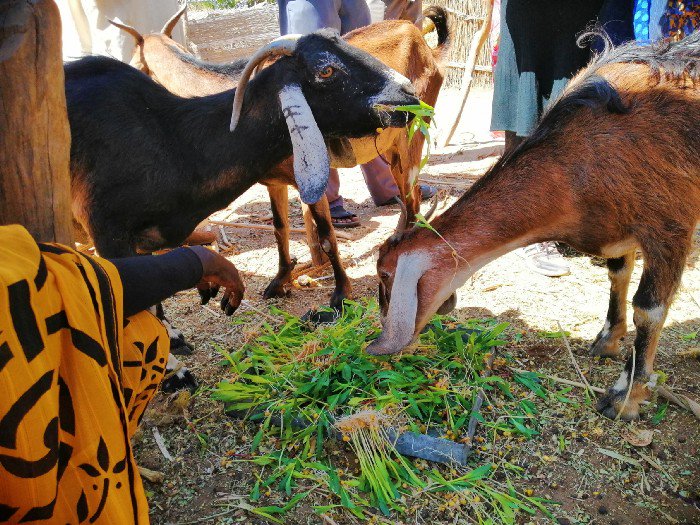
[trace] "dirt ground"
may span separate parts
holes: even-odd
[[[560,524],[605,524],[700,523],[700,426],[691,414],[670,405],[661,424],[653,425],[651,417],[658,407],[654,402],[640,421],[631,424],[611,421],[598,415],[590,405],[554,407],[542,414],[544,429],[540,436],[513,445],[510,461],[525,469],[514,485],[557,503],[551,506]],[[256,473],[246,463],[234,460],[246,459],[256,427],[225,417],[221,406],[209,398],[209,389],[228,375],[217,349],[237,349],[251,333],[250,325],[234,325],[212,305],[201,307],[195,292],[184,292],[166,303],[172,320],[196,347],[194,354],[183,359],[203,386],[188,404],[173,396],[158,394],[136,439],[137,462],[142,466],[165,473],[164,483],[146,482],[154,524],[213,523],[266,523],[246,510]],[[614,382],[623,364],[622,359],[599,361],[588,356],[587,347],[601,327],[609,298],[606,270],[586,256],[570,257],[571,274],[554,280],[531,272],[517,254],[511,253],[486,266],[458,291],[458,318],[493,318],[510,323],[507,351],[513,353],[522,368],[578,381],[563,339],[546,337],[561,327],[568,332],[574,355],[590,383],[605,388]],[[504,144],[488,132],[491,92],[482,89],[473,93],[453,145],[435,150],[422,176],[440,189],[443,210],[495,161]],[[353,241],[340,241],[340,250],[358,298],[372,296],[376,291],[375,264],[378,245],[391,234],[398,217],[397,206],[377,208],[372,203],[358,168],[340,171],[346,206],[361,217],[362,227],[350,231]],[[679,354],[700,345],[700,268],[688,268],[670,313],[661,340],[656,368],[668,374],[667,383],[677,391],[700,401],[700,361]],[[248,290],[241,311],[253,310],[260,321],[268,319],[268,305],[261,298],[262,291],[277,270],[277,253],[272,232],[229,228],[225,231],[234,246],[229,256],[242,273]],[[221,220],[265,223],[270,210],[265,190],[257,185],[214,218]],[[326,304],[333,282],[324,278],[322,289],[292,290],[290,297],[274,301],[280,308],[300,315],[314,306]],[[387,523],[462,523],[436,515],[428,506],[407,517],[379,521]],[[305,502],[281,519],[288,524],[324,523]],[[652,444],[635,449],[623,437],[632,428],[653,430]],[[438,126],[454,108],[457,92],[443,91],[436,113]],[[291,249],[301,264],[310,260],[302,234],[292,234]],[[290,189],[292,226],[303,227],[298,196]],[[157,428],[173,460],[167,461],[153,439]],[[274,491],[259,503],[266,505],[277,504],[285,499]],[[542,515],[521,518],[521,522],[545,523],[550,521]],[[330,495],[317,494],[315,503],[328,504],[333,499]],[[620,454],[634,462],[610,458],[601,449]],[[495,446],[475,459],[482,462],[499,449]],[[352,523],[352,517],[336,515],[334,523]],[[641,264],[638,260],[632,287],[638,282]],[[634,336],[625,337],[624,348],[629,350]],[[583,391],[574,392],[583,401]]]

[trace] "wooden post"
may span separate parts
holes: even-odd
[[[0,224],[19,223],[26,227],[37,241],[52,241],[72,244],[69,160],[70,156],[70,132],[67,115],[61,47],[61,25],[58,9],[53,0],[6,0],[0,3]]]
[[[469,50],[466,62],[466,67],[463,75],[460,93],[459,97],[460,103],[459,109],[455,115],[450,126],[446,128],[448,130],[442,141],[442,147],[449,145],[450,141],[458,126],[472,85],[473,75],[478,57],[480,51],[486,41],[490,31],[493,11],[493,0],[485,0],[486,4],[486,15],[482,24],[478,32],[473,37]]]

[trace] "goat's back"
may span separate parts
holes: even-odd
[[[166,36],[159,33],[145,36],[142,48],[137,48],[132,64],[140,68],[146,67],[152,77],[174,94],[184,97],[204,96],[218,93],[234,88],[248,59],[240,59],[230,63],[220,64],[204,62],[189,53],[181,46]]]
[[[347,42],[368,52],[388,66],[404,75],[413,83],[419,98],[424,99],[429,80],[435,81],[439,76],[438,90],[442,82],[442,73],[433,51],[426,42],[420,30],[411,22],[404,20],[388,20],[383,22],[360,28],[348,33],[344,38]]]

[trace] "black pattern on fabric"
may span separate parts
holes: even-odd
[[[28,362],[30,362],[43,350],[44,346],[32,308],[30,297],[29,283],[25,280],[23,280],[8,286],[9,306],[15,332],[19,340]]]
[[[117,309],[121,304],[121,289],[116,270],[107,263],[100,263],[61,246],[42,244],[35,265],[27,267],[27,253],[36,252],[36,245],[23,228],[24,237],[15,234],[10,242],[0,243],[0,282],[6,283],[7,294],[0,297],[0,390],[16,392],[14,399],[0,396],[0,522],[21,523],[99,523],[142,524],[148,522],[147,502],[133,456],[130,439],[163,374],[140,380],[141,368],[166,359],[168,344],[164,328],[150,313],[140,312],[127,321]],[[0,238],[10,230],[15,227],[0,226]],[[21,257],[12,257],[18,246],[24,246]],[[122,370],[122,359],[134,365]],[[76,465],[75,457],[81,457],[82,464]],[[146,364],[146,354],[153,363]]]

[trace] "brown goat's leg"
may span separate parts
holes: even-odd
[[[274,185],[267,188],[270,199],[275,235],[279,256],[279,264],[278,273],[266,288],[263,294],[263,298],[267,299],[286,296],[285,285],[291,281],[291,273],[297,262],[297,260],[290,257],[289,244],[289,227],[288,192],[287,185]]]
[[[609,304],[605,325],[592,344],[590,350],[592,355],[605,356],[617,356],[620,352],[620,341],[625,335],[627,331],[627,319],[626,314],[627,298],[630,279],[634,266],[635,252],[633,251],[624,256],[607,260],[608,274],[611,284]]]
[[[310,251],[313,265],[317,267],[323,265],[328,259],[324,253],[319,243],[317,229],[312,213],[308,205],[302,202],[302,208],[307,244]],[[320,200],[327,200],[325,194]]]
[[[351,284],[343,266],[341,260],[338,250],[337,239],[332,225],[329,205],[325,196],[314,204],[309,206],[310,212],[316,224],[318,235],[318,243],[330,261],[333,268],[336,286],[335,290],[331,296],[330,306],[334,308],[341,308],[345,298],[349,298],[351,293]]]
[[[646,260],[639,287],[633,298],[634,314],[634,323],[637,331],[633,353],[628,360],[620,377],[616,383],[599,402],[597,407],[600,412],[611,418],[619,417],[625,420],[632,420],[638,417],[641,402],[650,396],[650,384],[659,337],[673,296],[680,282],[687,250],[682,249],[682,239],[675,251],[664,252],[669,257],[660,257],[658,253],[655,258]],[[629,397],[625,403],[629,388]]]

